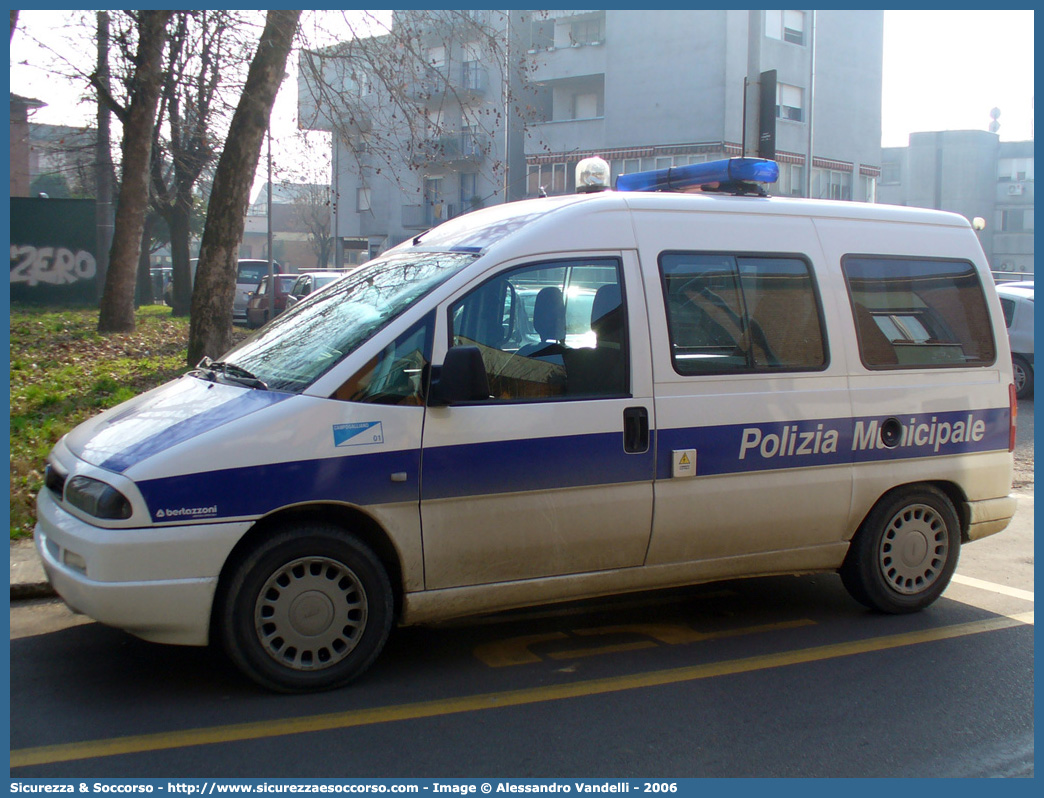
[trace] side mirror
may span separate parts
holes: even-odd
[[[490,394],[486,370],[479,348],[474,346],[460,346],[449,349],[442,366],[433,370],[428,398],[428,406],[445,406],[463,402],[484,401],[489,399]]]

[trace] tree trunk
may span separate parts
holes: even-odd
[[[151,276],[151,238],[155,218],[146,211],[143,227],[137,269],[135,307],[153,303],[153,296]]]
[[[100,310],[98,332],[129,332],[135,328],[134,307],[136,275],[146,212],[149,200],[150,160],[154,127],[162,76],[161,63],[170,11],[139,11],[139,38],[136,62],[134,89],[123,119],[123,146],[122,175],[108,268]]]
[[[178,200],[165,215],[169,227],[173,274],[172,295],[172,316],[189,316],[192,290],[192,281],[190,255],[191,198],[187,202]]]
[[[232,338],[232,315],[239,245],[242,238],[251,189],[272,107],[284,74],[287,60],[301,11],[269,11],[257,51],[251,63],[243,92],[233,117],[215,175],[192,296],[188,358],[188,365],[194,365],[204,356],[218,357],[230,347]]]

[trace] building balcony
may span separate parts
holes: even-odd
[[[445,136],[422,140],[411,154],[411,163],[418,166],[438,164],[452,166],[467,164],[476,164],[485,159],[485,152],[478,142],[476,137],[470,134],[461,134],[453,136]]]
[[[489,90],[489,70],[477,61],[456,64],[450,68],[445,67],[431,71],[411,85],[409,92],[411,98],[422,101],[440,101],[447,97],[454,97],[462,102],[484,98]]]
[[[563,153],[596,150],[606,147],[604,117],[589,119],[553,121],[535,125],[530,128],[531,135],[526,138],[525,155],[542,155],[548,153]]]
[[[606,48],[604,42],[579,43],[566,47],[542,49],[531,49],[527,54],[533,67],[528,80],[538,83],[606,73]]]

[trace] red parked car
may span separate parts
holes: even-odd
[[[256,328],[268,322],[270,318],[268,287],[269,276],[265,275],[260,281],[256,289],[249,295],[246,312],[247,316],[247,323],[250,328]],[[275,274],[274,315],[278,315],[285,309],[287,297],[298,275]]]

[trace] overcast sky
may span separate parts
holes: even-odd
[[[1003,140],[1022,140],[1032,138],[1032,105],[1034,89],[1034,11],[933,11],[885,11],[882,116],[882,146],[905,146],[911,132],[957,129],[988,129],[992,107],[1001,110],[999,134]],[[71,108],[81,89],[62,89],[39,68],[49,66],[47,52],[32,44],[24,34],[16,31],[11,53],[11,91],[46,101],[50,105],[35,114],[34,120],[47,123],[89,123],[94,113],[89,107]],[[278,118],[274,120],[277,143],[279,127],[291,128],[294,122],[296,83],[287,80],[280,95]],[[19,24],[46,38],[60,12],[23,11]],[[24,59],[36,65],[36,69],[16,65]]]

